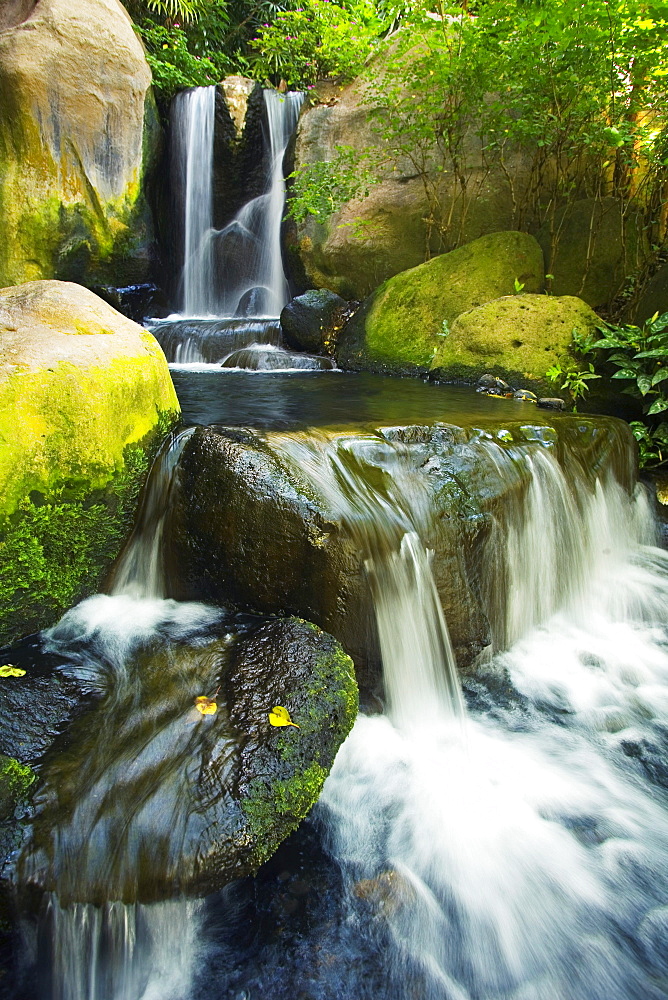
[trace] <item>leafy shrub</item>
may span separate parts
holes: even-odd
[[[360,72],[367,58],[374,48],[381,26],[374,4],[369,0],[355,0],[351,4],[337,3],[332,0],[303,0],[300,9],[278,12],[273,21],[263,24],[251,47],[255,53],[253,67],[255,74],[277,83],[283,79],[289,87],[304,88],[327,76],[350,80]]]
[[[593,355],[595,368],[600,372],[610,374],[611,378],[628,383],[623,392],[643,402],[644,421],[634,421],[630,425],[639,446],[641,467],[653,468],[668,462],[668,423],[666,416],[668,409],[668,312],[661,315],[655,314],[640,327],[629,324],[623,325],[601,324],[600,331],[604,336],[575,337],[575,348],[583,355]]]

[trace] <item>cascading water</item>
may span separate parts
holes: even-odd
[[[500,443],[498,434],[469,433],[457,445],[487,476],[507,483],[503,506],[488,512],[476,581],[491,623],[493,645],[477,677],[464,682],[470,708],[466,715],[426,544],[435,520],[430,462],[409,457],[410,448],[388,433],[266,433],[267,445],[323,498],[363,552],[378,623],[388,714],[360,716],[327,781],[315,817],[342,875],[336,905],[283,941],[289,919],[280,867],[273,905],[282,913],[274,931],[252,927],[261,945],[246,945],[248,913],[224,895],[217,924],[205,904],[174,902],[144,906],[128,900],[122,887],[143,869],[137,852],[143,807],[150,810],[151,796],[140,800],[131,786],[136,760],[154,760],[157,776],[172,730],[153,714],[124,727],[131,741],[108,778],[101,782],[91,757],[89,791],[47,852],[27,855],[27,874],[53,864],[65,871],[61,899],[49,896],[38,952],[51,952],[51,979],[41,993],[52,1000],[232,1000],[288,1000],[300,991],[316,1000],[345,995],[367,1000],[661,1000],[668,998],[668,767],[664,764],[668,727],[667,553],[653,547],[653,526],[643,491],[629,496],[627,455],[600,469],[569,452],[551,428],[525,428],[525,444]],[[168,671],[146,675],[141,689],[130,689],[123,669],[134,642],[205,633],[214,610],[154,598],[164,592],[156,560],[183,439],[177,439],[156,464],[135,539],[116,572],[116,597],[98,597],[74,610],[49,635],[52,651],[63,653],[102,690],[141,709],[152,684],[164,706],[172,692]],[[108,859],[97,824],[106,809],[128,794],[142,804],[123,851]],[[77,878],[88,870],[102,886],[117,886],[115,903],[76,903]],[[167,844],[176,845],[181,829],[169,813]],[[81,652],[93,638],[98,655],[94,665]],[[214,681],[195,674],[188,695]],[[183,760],[192,748],[177,745]],[[172,790],[179,800],[179,771]]]
[[[183,313],[188,316],[205,316],[215,314],[215,270],[211,235],[213,227],[213,160],[216,86],[189,89],[177,94],[172,105],[171,127],[175,140],[175,171],[184,190],[183,221],[184,243],[184,258],[182,279],[183,291]]]
[[[668,928],[668,815],[663,791],[640,781],[634,761],[665,743],[667,716],[668,647],[662,622],[668,597],[668,556],[649,545],[651,526],[642,493],[634,501],[611,479],[589,483],[572,472],[567,478],[551,451],[539,445],[520,455],[482,441],[494,464],[522,463],[530,473],[529,495],[498,527],[505,533],[506,550],[500,575],[495,551],[487,553],[494,584],[506,584],[504,636],[514,639],[524,625],[529,632],[491,663],[492,672],[506,671],[517,693],[494,705],[491,714],[473,714],[461,730],[420,676],[421,647],[415,642],[411,658],[401,642],[383,644],[384,672],[390,683],[391,703],[407,706],[406,716],[361,717],[338,757],[320,800],[332,851],[342,864],[348,885],[350,918],[368,939],[388,933],[390,945],[383,951],[390,996],[453,1000],[645,1000],[667,996],[665,945]],[[368,930],[360,899],[375,896],[382,913],[381,926]],[[397,611],[375,598],[380,630],[389,608],[391,629]],[[526,576],[541,595],[525,587]]]
[[[264,90],[267,173],[265,192],[247,203],[230,223],[221,230],[213,229],[213,158],[216,88],[212,86],[185,91],[175,98],[172,114],[172,129],[175,147],[174,160],[178,178],[184,178],[184,229],[183,314],[189,317],[277,317],[288,299],[288,287],[283,268],[280,239],[280,231],[285,200],[283,158],[288,141],[296,125],[304,95],[296,92],[283,95],[271,89]]]

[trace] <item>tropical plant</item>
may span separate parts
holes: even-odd
[[[359,73],[375,45],[382,27],[372,0],[302,0],[298,9],[278,12],[272,21],[263,24],[251,46],[255,54],[253,64],[254,71],[259,76],[276,83],[282,80],[290,87],[304,88],[323,78],[332,77],[349,80]]]
[[[601,323],[600,330],[603,336],[590,336],[577,342],[578,351],[585,355],[595,354],[597,367],[600,371],[605,366],[616,370],[612,373],[611,378],[631,383],[621,391],[643,401],[643,413],[650,417],[668,410],[668,312],[661,315],[655,314],[640,327],[629,324],[619,326]]]
[[[656,313],[641,326],[601,324],[598,334],[574,338],[574,348],[585,356],[593,356],[595,369],[602,374],[608,374],[611,378],[628,383],[622,391],[641,401],[644,417],[643,421],[633,421],[630,425],[639,447],[640,467],[654,468],[668,462],[668,372],[668,312],[661,315]]]
[[[562,390],[568,392],[573,402],[573,411],[577,412],[577,403],[587,395],[590,389],[589,382],[602,377],[595,372],[593,364],[589,364],[586,370],[579,368],[563,368],[560,363],[556,363],[546,371],[546,377]]]

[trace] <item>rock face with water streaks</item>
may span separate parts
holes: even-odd
[[[160,129],[150,89],[151,76],[142,45],[120,0],[28,0],[3,4],[0,37],[0,199],[2,205],[0,251],[0,286],[53,276],[88,283],[127,285],[145,279],[153,254],[152,222],[144,194],[145,180],[160,144]]]
[[[31,834],[17,869],[22,889],[57,891],[61,904],[115,900],[148,902],[181,893],[205,896],[235,879],[255,872],[314,805],[337,751],[354,723],[359,703],[352,662],[333,638],[302,619],[226,621],[219,611],[199,605],[177,608],[165,603],[158,633],[130,637],[114,623],[128,610],[111,598],[97,597],[70,612],[46,639],[58,651],[61,668],[68,674],[84,661],[90,678],[105,670],[94,685],[98,694],[43,764]],[[277,704],[287,709],[294,725],[273,727],[268,713]],[[195,699],[207,692],[218,710],[204,716],[195,709]],[[27,699],[32,681],[31,671],[15,685]],[[10,731],[0,725],[0,747],[14,748]],[[131,653],[120,662],[115,656],[124,643]],[[27,716],[38,710],[27,701]],[[66,860],[76,853],[76,867]]]
[[[166,431],[178,417],[179,407],[162,351],[153,337],[83,287],[60,281],[33,282],[0,291],[0,593],[3,609],[0,618],[0,644],[53,623],[71,603],[98,589],[102,575],[116,556],[133,521],[139,491],[151,461]]]
[[[304,438],[212,427],[196,430],[183,451],[180,466],[180,489],[168,534],[173,569],[170,593],[182,599],[204,599],[267,612],[301,614],[336,636],[354,660],[361,685],[372,688],[378,680],[379,652],[371,595],[364,565],[369,554],[323,490],[300,471],[299,463],[286,460],[286,445]],[[499,523],[521,517],[532,473],[523,453],[544,447],[592,477],[612,473],[628,488],[631,477],[632,440],[627,427],[617,420],[544,414],[530,423],[488,423],[480,429],[443,424],[378,429],[376,450],[382,456],[398,449],[404,466],[428,497],[429,518],[419,529],[428,549],[434,552],[433,575],[460,669],[471,670],[479,653],[490,644],[503,648],[505,632],[496,610],[504,584],[503,553],[494,555]],[[365,488],[397,507],[381,465],[355,459],[355,433],[344,460],[363,497]],[[383,545],[398,546],[403,529],[395,528]],[[365,449],[369,436],[360,430],[358,437]]]

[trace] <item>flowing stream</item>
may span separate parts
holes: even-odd
[[[249,917],[230,890],[216,902],[70,904],[50,896],[36,946],[50,972],[41,995],[52,1000],[243,1000],[307,996],[321,1000],[349,996],[367,1000],[662,1000],[668,996],[668,767],[665,760],[668,727],[667,554],[654,546],[653,524],[642,489],[631,497],[610,468],[590,469],[549,440],[508,447],[481,433],[464,445],[490,475],[525,484],[493,518],[479,569],[495,640],[477,678],[459,683],[426,543],[435,519],[426,466],[415,465],[406,446],[378,433],[268,432],[267,445],[326,501],[363,552],[379,631],[387,704],[384,714],[361,715],[340,751],[313,818],[337,885],[335,904],[320,887],[306,923],[266,935],[259,930],[251,948],[237,939]],[[93,673],[113,671],[121,694],[127,653],[142,637],[180,635],[210,627],[217,610],[166,600],[158,553],[187,432],[166,446],[151,478],[139,524],[115,575],[114,596],[94,598],[68,614],[50,634],[50,644]],[[106,853],[98,853],[93,796],[78,807],[77,824],[58,833],[58,852],[96,870]],[[128,762],[121,759],[103,785],[108,797]],[[61,896],[73,878],[66,865]],[[134,862],[125,860],[119,872],[124,879]]]

